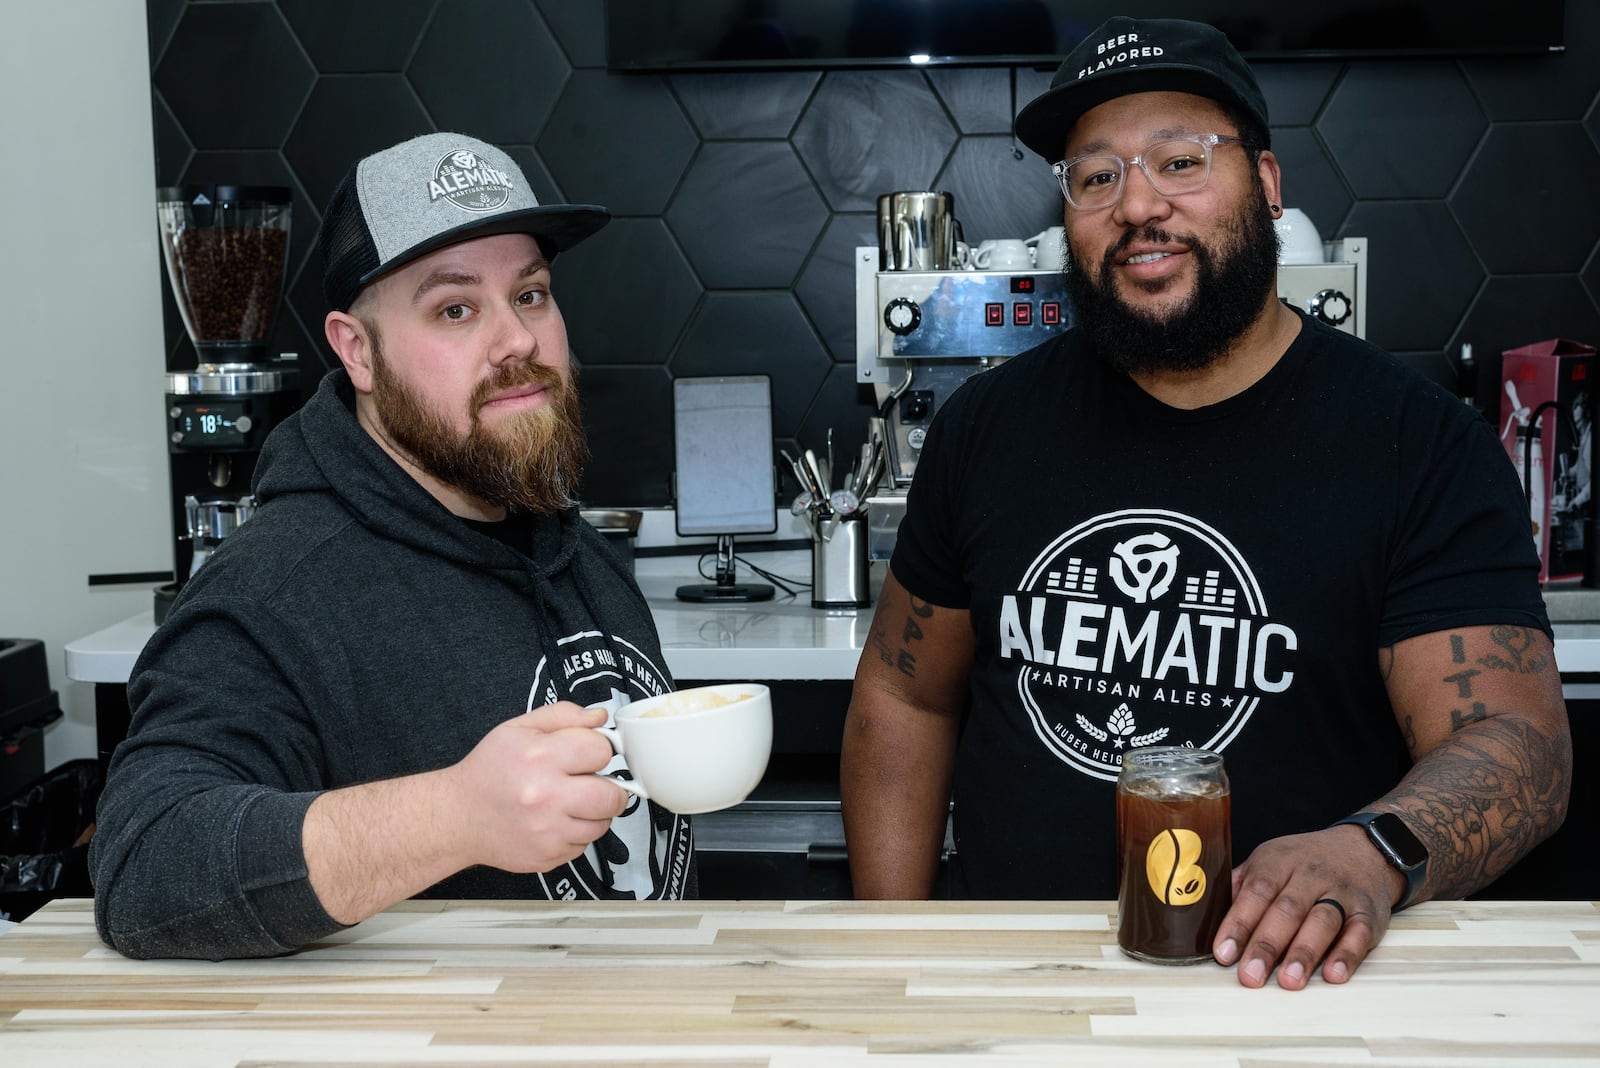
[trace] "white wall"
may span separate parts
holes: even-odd
[[[144,0],[0,0],[0,172],[5,174],[5,195],[0,197],[0,535],[0,637],[43,639],[66,717],[46,738],[46,767],[95,753],[92,687],[66,679],[64,644],[150,607],[150,587],[88,587],[88,575],[170,570],[173,564],[166,505],[168,480],[162,408],[164,366],[149,69]]]

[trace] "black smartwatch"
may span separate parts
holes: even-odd
[[[1399,816],[1389,812],[1362,812],[1337,821],[1332,826],[1351,824],[1363,826],[1369,839],[1390,865],[1405,876],[1406,888],[1400,900],[1393,907],[1396,912],[1408,905],[1424,882],[1429,856],[1427,849]]]

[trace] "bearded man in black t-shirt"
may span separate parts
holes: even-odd
[[[1195,22],[1114,18],[1087,37],[1017,120],[1017,137],[1053,165],[1066,199],[1067,278],[1080,326],[967,382],[942,408],[925,442],[855,688],[842,747],[842,794],[852,877],[859,897],[927,897],[933,890],[953,796],[955,892],[974,897],[1107,897],[1114,891],[1113,781],[1128,748],[1187,744],[1224,751],[1233,792],[1234,898],[1211,950],[1246,985],[1303,989],[1319,965],[1325,981],[1345,982],[1384,934],[1393,910],[1419,900],[1465,896],[1488,884],[1561,825],[1569,797],[1572,747],[1524,502],[1491,428],[1461,403],[1377,348],[1307,318],[1276,299],[1276,218],[1283,197],[1262,95],[1252,73],[1218,30]]]

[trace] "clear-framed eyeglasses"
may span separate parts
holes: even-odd
[[[1177,196],[1198,191],[1206,186],[1211,170],[1211,150],[1216,145],[1245,144],[1241,138],[1226,135],[1208,134],[1165,141],[1148,148],[1139,155],[1127,160],[1113,154],[1094,154],[1056,162],[1052,166],[1066,200],[1078,210],[1096,210],[1113,206],[1121,200],[1128,168],[1138,165],[1157,193],[1163,196]]]

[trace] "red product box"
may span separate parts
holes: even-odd
[[[1592,385],[1597,369],[1595,346],[1558,337],[1503,352],[1500,422],[1501,437],[1529,499],[1530,529],[1541,558],[1540,582],[1552,582],[1582,578],[1585,558],[1585,519],[1593,514],[1591,469]]]

